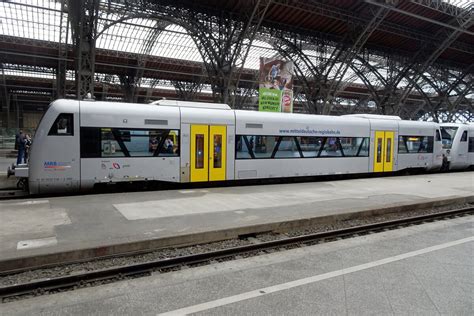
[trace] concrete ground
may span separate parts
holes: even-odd
[[[472,315],[474,310],[473,255],[473,232],[474,217],[470,216],[415,226],[276,253],[161,274],[99,286],[3,304],[0,304],[0,314],[7,315],[237,315]]]
[[[10,269],[17,267],[17,259],[34,258],[71,251],[70,258],[75,258],[109,254],[115,251],[130,251],[151,247],[158,247],[195,242],[198,233],[203,242],[221,239],[232,231],[236,236],[256,227],[267,230],[274,222],[277,227],[291,221],[310,219],[321,220],[325,217],[407,204],[461,197],[472,197],[474,190],[474,172],[390,177],[322,182],[180,190],[124,193],[0,201],[0,269],[5,262],[10,263]],[[90,252],[78,254],[77,250],[94,249]],[[4,264],[2,269],[8,269],[8,264]],[[119,248],[121,244],[129,248]],[[22,264],[27,264],[27,260],[23,260]]]

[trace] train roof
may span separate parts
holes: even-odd
[[[230,106],[226,104],[218,103],[193,102],[187,101],[171,100],[163,99],[161,100],[152,102],[151,104],[155,105],[166,106],[175,106],[180,107],[199,108],[210,109],[221,110],[231,110]]]
[[[343,115],[341,116],[348,117],[353,117],[369,119],[375,119],[392,120],[396,120],[401,121],[402,119],[398,116],[385,115],[369,114],[346,114],[348,115]]]
[[[81,112],[102,113],[101,114],[122,112],[137,115],[150,115],[152,112],[155,115],[159,113],[171,115],[180,108],[187,109],[184,112],[190,115],[194,114],[200,116],[204,115],[217,117],[233,115],[248,122],[261,123],[265,122],[270,123],[280,123],[287,122],[305,124],[329,122],[348,124],[352,126],[365,125],[365,121],[377,122],[384,125],[400,124],[405,126],[409,124],[414,126],[425,127],[438,124],[433,122],[406,121],[397,116],[390,116],[367,114],[357,114],[337,116],[302,114],[296,113],[264,112],[241,110],[232,110],[227,104],[195,102],[172,100],[161,100],[146,104],[84,100],[58,99],[51,104],[62,107],[74,104],[81,103]],[[442,126],[469,126],[472,128],[474,125],[465,123],[443,123]]]

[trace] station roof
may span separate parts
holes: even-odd
[[[426,0],[407,0],[391,1],[369,0],[325,0],[321,1],[307,0],[272,0],[264,19],[262,25],[293,30],[301,34],[316,34],[337,40],[342,38],[348,33],[355,22],[364,24],[372,19],[377,9],[386,7],[390,12],[370,37],[367,43],[368,47],[392,53],[397,52],[412,54],[416,53],[421,47],[422,43],[421,39],[430,41],[434,46],[439,40],[435,37],[444,31],[451,32],[457,31],[461,33],[452,44],[441,54],[440,59],[470,66],[474,61],[474,2],[469,0],[440,1]],[[202,0],[198,1],[186,0],[174,0],[169,2],[173,4],[200,10],[204,12],[226,10],[234,13],[244,19],[248,14],[249,8],[254,7],[258,1],[254,0]],[[462,18],[467,21],[468,28],[464,30],[460,23]],[[398,3],[393,9],[388,3]]]
[[[40,88],[34,99],[31,95],[27,98],[34,100],[39,96],[50,94],[54,87],[55,71],[59,59],[65,60],[68,65],[67,79],[73,84],[74,76],[74,54],[72,50],[71,29],[62,27],[68,14],[61,9],[61,1],[45,0],[11,0],[0,3],[0,50],[2,54],[3,74],[8,87],[18,92]],[[133,18],[115,24],[104,31],[97,40],[96,81],[104,85],[120,85],[119,76],[128,74],[139,66],[144,68],[142,85],[166,89],[166,85],[175,80],[198,82],[205,76],[202,57],[194,42],[183,27],[170,23],[159,25],[157,19]],[[460,0],[447,2],[423,0],[400,0],[398,5],[391,9],[378,28],[372,33],[365,46],[382,55],[400,54],[408,57],[420,50],[424,42],[434,45],[439,41],[437,34],[443,32],[450,34],[457,31],[461,32],[436,61],[461,71],[474,64],[474,47],[473,2]],[[376,10],[387,6],[387,1],[367,0],[272,0],[262,24],[262,33],[272,29],[289,30],[294,33],[316,38],[325,38],[332,42],[341,41],[351,28],[358,24],[365,24],[373,17]],[[149,2],[174,5],[205,13],[231,12],[237,19],[248,20],[248,12],[258,3],[266,3],[266,0],[201,0],[197,1],[183,0],[143,0],[135,3]],[[259,58],[275,56],[277,52],[262,36],[252,42],[242,75],[242,84],[255,82],[255,73],[259,65]],[[114,5],[118,7],[125,2],[134,3],[123,0],[100,0],[101,10],[99,19],[102,26],[121,17],[117,12],[109,9]],[[367,90],[349,71],[344,80],[351,82],[341,94],[345,97],[357,97],[362,94],[367,95]],[[464,31],[459,23],[467,15],[470,19],[470,26]],[[304,53],[314,59],[321,57],[315,50],[309,49]],[[160,32],[154,38],[151,33],[158,28]],[[413,98],[422,99],[414,93]]]

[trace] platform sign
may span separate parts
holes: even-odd
[[[280,112],[293,112],[293,83],[294,67],[293,62],[276,59],[271,59],[260,57],[260,64],[259,89],[259,111]]]

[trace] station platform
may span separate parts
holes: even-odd
[[[474,203],[474,171],[453,173],[400,176],[332,181],[194,189],[87,195],[0,201],[0,271],[8,271],[27,267],[100,257],[121,253],[129,253],[165,247],[173,247],[228,239],[247,234],[280,230],[288,228],[372,215],[456,203]]]

